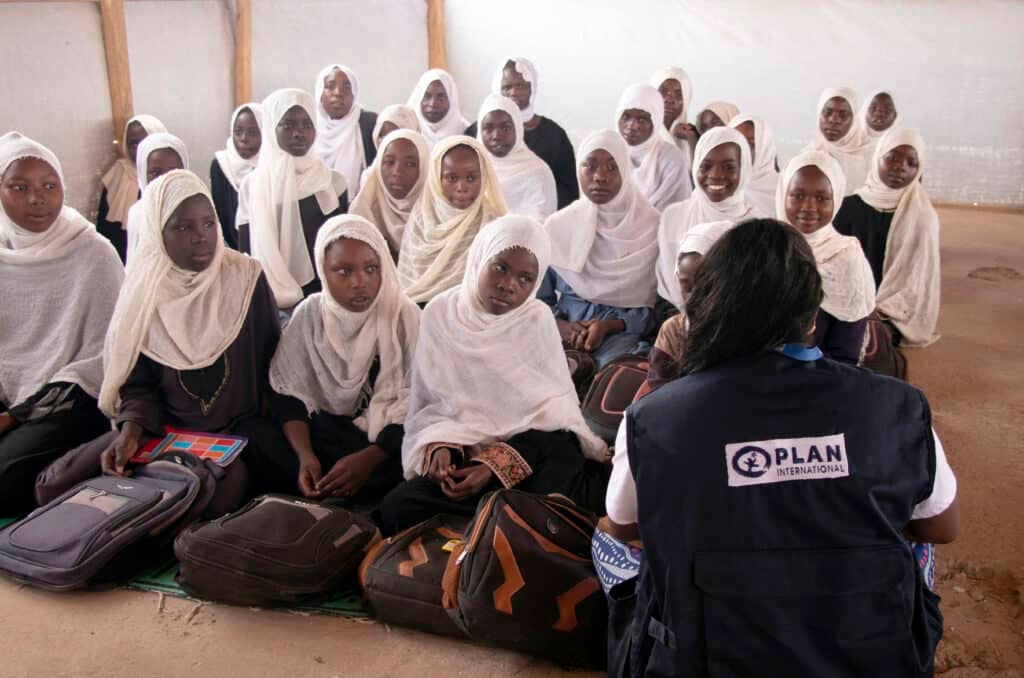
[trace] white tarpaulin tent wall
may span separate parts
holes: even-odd
[[[776,131],[782,163],[815,135],[817,94],[826,86],[850,85],[862,93],[881,87],[893,90],[902,123],[920,127],[931,148],[925,181],[936,201],[1024,207],[1024,44],[1017,31],[1024,22],[1024,4],[1009,2],[797,2],[637,0],[633,2],[522,0],[512,4],[471,0],[446,0],[445,7],[448,61],[461,89],[463,113],[472,119],[501,59],[514,54],[532,57],[541,74],[537,110],[559,121],[576,136],[594,128],[611,126],[615,103],[626,84],[645,80],[659,66],[680,65],[695,81],[691,116],[706,102],[722,98],[766,119]],[[0,10],[0,131],[19,129],[53,147],[65,165],[70,203],[88,212],[94,211],[99,177],[113,159],[111,112],[99,11],[93,2],[2,2]],[[360,76],[363,104],[372,110],[405,101],[418,75],[427,67],[427,12],[425,0],[252,0],[253,96],[259,99],[280,86],[312,88],[315,73],[330,61],[349,64]],[[205,177],[214,151],[223,146],[233,102],[233,29],[231,4],[222,0],[131,0],[124,5],[135,112],[154,113],[188,144],[196,172]]]

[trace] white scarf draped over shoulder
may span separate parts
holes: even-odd
[[[647,84],[634,84],[625,89],[618,102],[614,123],[617,129],[624,111],[634,109],[644,111],[652,118],[652,134],[647,140],[635,146],[627,146],[632,169],[632,180],[654,208],[660,212],[670,205],[688,198],[691,193],[689,178],[689,159],[675,144],[667,140],[661,132],[663,128],[664,106],[662,96],[655,87]]]
[[[365,165],[365,153],[359,120],[363,109],[359,100],[359,80],[353,70],[341,64],[331,64],[320,71],[317,76],[314,94],[317,132],[314,147],[316,152],[327,167],[341,173],[345,178],[351,194],[355,195],[359,188],[361,175]],[[348,113],[340,119],[334,120],[328,113],[321,102],[321,98],[325,90],[325,79],[335,71],[341,71],[349,80],[353,96],[353,104]]]
[[[244,112],[251,112],[262,135],[263,113],[262,105],[254,102],[248,102],[236,108],[231,117],[228,137],[225,148],[215,152],[215,158],[223,173],[233,188],[238,191],[242,180],[256,168],[259,156],[258,152],[248,159],[242,157],[237,150],[233,138],[235,125],[238,117]]]
[[[422,75],[413,90],[408,101],[407,105],[414,110],[419,122],[420,131],[427,141],[431,149],[442,140],[453,135],[463,135],[468,126],[468,122],[460,111],[458,90],[453,77],[446,70],[435,68],[427,71]],[[432,123],[423,116],[421,104],[427,89],[435,81],[440,82],[448,97],[450,107],[446,115],[436,123]]]
[[[346,310],[331,295],[327,288],[300,303],[285,329],[270,367],[270,383],[276,392],[296,398],[303,402],[309,414],[320,411],[335,415],[353,416],[361,406],[371,367],[378,355],[380,365],[369,402],[354,424],[374,442],[384,426],[403,423],[407,413],[410,370],[419,332],[420,309],[402,293],[387,244],[376,227],[360,216],[340,215],[328,220],[318,233],[315,249],[316,264],[320,278],[324,279],[325,251],[340,238],[359,240],[373,248],[380,261],[381,284],[377,296],[367,310],[359,313]]]
[[[577,156],[578,167],[586,163],[590,154],[597,150],[604,150],[612,156],[622,176],[621,189],[607,204],[597,205],[587,198],[581,186],[581,197],[550,217],[544,225],[551,240],[551,266],[575,293],[588,302],[622,308],[652,307],[656,299],[656,284],[652,273],[658,257],[657,234],[659,215],[632,181],[630,161],[626,145],[617,131],[600,130],[590,134],[581,144]]]
[[[877,292],[877,306],[880,312],[892,320],[903,336],[902,344],[908,346],[926,346],[940,338],[936,332],[940,303],[941,280],[940,259],[940,225],[939,218],[920,179],[925,167],[926,149],[923,139],[917,130],[898,128],[893,126],[879,140],[866,185],[857,193],[867,204],[879,211],[894,211],[887,239],[881,280]],[[879,162],[888,152],[901,145],[911,146],[917,151],[919,162],[918,175],[903,189],[889,189],[881,180],[878,169]]]
[[[729,221],[735,224],[755,216],[755,210],[745,194],[752,175],[752,165],[749,145],[745,137],[732,127],[715,127],[702,134],[696,146],[694,161],[691,171],[694,189],[690,198],[666,209],[661,216],[657,239],[659,251],[656,272],[658,294],[678,307],[683,304],[675,274],[675,268],[679,243],[689,230],[697,225],[710,222]],[[727,143],[735,144],[740,150],[740,176],[738,184],[732,196],[713,203],[698,181],[699,168],[709,153],[716,148]]]
[[[776,167],[777,150],[774,132],[762,118],[747,114],[739,114],[728,125],[734,129],[748,122],[754,127],[754,143],[755,147],[752,159],[751,176],[745,195],[759,217],[774,218],[776,213],[775,200],[780,175]]]
[[[322,214],[329,214],[338,208],[340,195],[346,191],[345,177],[325,166],[312,147],[301,157],[294,157],[278,144],[276,129],[279,122],[291,108],[299,105],[314,122],[316,118],[314,101],[310,94],[298,89],[276,90],[264,100],[263,140],[256,169],[243,180],[239,194],[239,205],[236,224],[249,224],[252,255],[262,266],[280,309],[292,309],[303,297],[302,287],[314,280],[315,272],[304,234],[298,202],[312,194],[315,198]]]
[[[181,269],[172,262],[164,247],[163,228],[177,207],[192,196],[201,195],[212,202],[209,190],[195,174],[186,170],[173,170],[150,183],[143,195],[145,219],[140,230],[138,249],[127,267],[125,282],[118,297],[104,347],[104,375],[99,400],[100,409],[110,418],[116,415],[120,389],[142,354],[166,367],[177,370],[199,369],[213,364],[236,339],[243,326],[261,270],[258,261],[225,247],[219,223],[210,232],[217,241],[212,261],[202,272]]]
[[[856,93],[851,88],[842,87],[825,89],[819,96],[816,121],[817,131],[817,139],[806,147],[805,151],[816,150],[826,152],[838,162],[844,174],[845,180],[845,194],[836,198],[840,203],[842,197],[853,194],[865,183],[875,144],[871,137],[865,132],[858,109]],[[820,114],[827,102],[834,98],[841,98],[847,102],[852,112],[852,123],[846,135],[834,142],[828,141],[820,130]]]
[[[83,216],[70,206],[64,205],[53,223],[43,233],[34,233],[15,224],[0,205],[0,308],[0,335],[3,347],[0,353],[0,411],[24,402],[49,383],[62,382],[76,384],[94,398],[98,395],[102,378],[102,351],[104,339],[124,275],[123,267],[114,248]],[[64,185],[60,162],[49,149],[17,132],[0,135],[0,179],[18,159],[35,158],[51,166]]]
[[[102,184],[107,191],[108,207],[107,221],[114,223],[121,223],[124,229],[129,208],[138,200],[138,174],[134,158],[127,158],[127,131],[132,123],[137,122],[150,134],[167,132],[166,126],[158,119],[151,115],[141,114],[128,119],[120,141],[121,155],[102,178]]]
[[[396,254],[400,251],[405,229],[414,207],[422,194],[428,172],[429,153],[426,141],[418,132],[407,129],[397,129],[385,136],[375,160],[367,172],[363,185],[350,208],[350,213],[361,216],[376,226],[387,240],[391,252]],[[396,198],[389,191],[385,183],[382,171],[383,159],[392,143],[403,139],[409,141],[416,149],[419,159],[419,175],[415,184],[404,198]]]
[[[397,104],[387,106],[379,113],[372,132],[372,137],[377,148],[380,148],[380,136],[382,125],[388,122],[393,124],[400,130],[410,130],[419,133],[420,131],[419,121],[415,110],[409,106]]]
[[[509,213],[531,216],[543,220],[557,210],[557,191],[554,176],[549,166],[525,144],[523,123],[520,118],[518,106],[509,98],[493,94],[486,97],[479,110],[477,122],[477,138],[483,144],[483,121],[485,116],[493,111],[501,111],[510,116],[515,129],[515,142],[512,149],[503,157],[498,157],[487,151],[500,185]]]
[[[138,146],[135,166],[139,168],[138,178],[138,190],[141,195],[149,183],[148,174],[148,161],[151,154],[159,150],[166,149],[172,150],[181,158],[182,169],[191,170],[189,156],[184,142],[177,136],[167,133],[155,133],[147,136]],[[127,233],[126,254],[126,261],[131,258],[138,244],[140,226],[145,217],[141,214],[144,207],[141,199],[130,207],[124,226]]]
[[[467,252],[473,240],[483,225],[507,213],[507,208],[501,192],[500,185],[484,148],[477,140],[461,134],[443,139],[432,151],[424,190],[412,212],[403,236],[398,265],[399,280],[405,293],[416,303],[427,302],[442,292],[458,285],[465,270]],[[476,153],[481,169],[481,190],[475,201],[467,209],[460,209],[450,204],[444,196],[442,185],[442,162],[446,153],[458,146],[468,146]]]
[[[875,308],[875,286],[872,272],[859,241],[855,237],[841,235],[830,222],[812,234],[803,234],[813,250],[818,270],[822,280],[823,296],[821,308],[840,321],[855,322],[868,317]],[[833,220],[841,207],[845,180],[842,169],[837,161],[828,154],[820,151],[810,151],[799,154],[788,163],[779,183],[776,201],[778,219],[787,223],[785,204],[789,186],[797,172],[804,167],[812,166],[817,168],[830,180],[833,196]]]
[[[526,108],[520,109],[516,105],[514,107],[520,120],[524,124],[532,119],[535,114],[535,103],[538,91],[538,77],[537,70],[532,61],[524,57],[510,57],[502,61],[492,80],[491,94],[503,97],[501,85],[506,65],[511,62],[515,71],[531,86],[531,93],[529,103]]]
[[[585,457],[603,461],[608,457],[607,447],[585,424],[564,356],[555,320],[548,306],[534,297],[548,265],[550,246],[542,227],[527,216],[507,215],[482,228],[471,248],[461,285],[443,293],[429,303],[423,315],[419,341],[413,363],[411,396],[402,449],[404,473],[408,479],[425,473],[425,452],[430,445],[441,442],[459,445],[474,445],[506,440],[530,429],[547,431],[570,430],[578,436]],[[502,315],[488,314],[478,296],[478,280],[482,270],[494,256],[514,248],[526,249],[536,257],[539,273],[533,292],[522,305]]]

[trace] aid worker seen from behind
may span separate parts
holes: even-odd
[[[822,296],[821,283],[808,242],[795,229],[774,220],[752,220],[728,232],[707,252],[686,305],[689,327],[681,377],[637,402],[626,413],[628,460],[636,486],[637,520],[644,553],[633,599],[612,588],[613,606],[636,604],[626,637],[613,624],[611,664],[622,674],[654,676],[696,675],[930,676],[942,625],[937,598],[924,584],[909,541],[948,543],[956,537],[959,519],[955,479],[932,427],[931,410],[923,394],[912,385],[824,358],[818,348],[806,346]]]

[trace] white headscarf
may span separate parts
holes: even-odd
[[[861,118],[858,114],[857,99],[855,92],[850,88],[826,88],[819,97],[816,122],[817,128],[817,139],[806,147],[804,151],[817,150],[826,152],[839,162],[845,177],[846,192],[841,196],[837,196],[837,202],[841,202],[842,197],[853,194],[863,185],[866,179],[874,146],[873,140],[865,133]],[[822,109],[831,98],[842,98],[849,104],[852,114],[852,124],[846,135],[834,142],[828,141],[820,130],[820,117]]]
[[[237,107],[231,117],[229,133],[225,148],[215,153],[215,158],[228,181],[237,192],[243,178],[252,172],[258,164],[259,152],[247,159],[242,157],[238,152],[233,139],[234,127],[238,117],[242,112],[249,111],[253,116],[262,134],[263,113],[262,104],[250,102]]]
[[[880,132],[873,129],[868,122],[870,106],[875,97],[881,94],[886,94],[893,98],[892,93],[888,90],[876,90],[870,93],[863,103],[859,112],[860,120],[864,131],[866,135],[876,142],[888,131],[898,124],[898,112],[892,123],[888,129]]]
[[[20,227],[12,221],[0,205],[0,309],[0,334],[3,338],[3,349],[0,353],[0,409],[7,409],[23,402],[49,383],[64,382],[77,384],[94,398],[98,395],[102,376],[102,350],[104,338],[124,274],[116,251],[81,214],[64,204],[55,220],[46,231],[37,234]],[[63,186],[63,175],[58,159],[49,149],[17,132],[10,132],[0,137],[0,179],[16,160],[29,157],[41,160],[53,168]]]
[[[165,149],[173,150],[180,158],[184,169],[190,169],[189,157],[185,143],[178,137],[169,133],[152,133],[141,141],[137,149],[136,162],[136,167],[140,168],[137,179],[139,192],[144,191],[149,182],[147,168],[149,156],[155,151]]]
[[[531,61],[523,57],[511,57],[502,61],[492,81],[491,94],[503,97],[501,85],[506,64],[512,62],[514,70],[522,76],[524,80],[531,85],[531,93],[528,107],[521,109],[514,105],[518,115],[518,119],[523,123],[529,122],[535,116],[535,104],[538,88],[537,70]]]
[[[672,66],[660,69],[653,74],[648,83],[656,89],[659,89],[666,80],[673,79],[679,82],[682,92],[682,112],[672,123],[672,127],[688,122],[688,109],[690,105],[693,93],[692,83],[686,71],[678,67]],[[664,125],[662,120],[659,129],[663,129]]]
[[[653,127],[651,136],[644,142],[635,146],[627,146],[632,168],[631,179],[653,207],[660,212],[670,205],[688,198],[691,193],[688,158],[672,143],[666,140],[659,130],[663,128],[664,104],[661,95],[655,87],[645,84],[635,84],[626,88],[618,102],[614,122],[616,131],[623,112],[630,109],[642,110],[650,115]]]
[[[695,226],[687,232],[680,242],[676,257],[676,265],[674,273],[678,281],[679,275],[679,259],[685,254],[695,253],[703,257],[724,234],[737,225],[730,221],[719,221],[700,224]],[[685,316],[685,304],[681,304],[676,308]],[[681,289],[680,291],[680,300],[682,300]]]
[[[235,340],[243,325],[261,269],[258,262],[225,246],[219,224],[212,232],[217,241],[213,258],[208,267],[199,273],[177,267],[166,252],[162,229],[177,207],[192,196],[203,195],[212,203],[212,198],[205,184],[191,171],[173,170],[149,184],[143,196],[145,220],[141,227],[138,249],[127,267],[125,282],[118,297],[104,347],[104,376],[99,398],[100,409],[111,418],[115,416],[120,390],[141,354],[175,371],[199,369],[213,364]]]
[[[397,126],[399,130],[405,129],[420,132],[419,121],[415,110],[407,105],[390,105],[384,108],[378,115],[372,133],[372,137],[377,148],[381,148],[378,140],[383,124],[389,122]]]
[[[704,223],[722,221],[737,223],[755,216],[753,208],[744,193],[752,175],[750,147],[744,136],[735,129],[726,126],[710,129],[701,136],[697,143],[692,173],[694,192],[688,200],[671,206],[662,213],[658,235],[659,254],[656,270],[658,294],[678,307],[683,304],[674,274],[678,244],[691,228]],[[726,143],[736,144],[740,151],[740,175],[739,182],[733,195],[716,203],[712,202],[698,181],[698,173],[701,163],[712,150]]]
[[[591,153],[599,149],[607,151],[615,161],[622,176],[622,188],[607,204],[597,205],[588,199],[581,187],[581,197],[550,217],[544,225],[551,240],[551,265],[562,279],[582,298],[594,303],[624,308],[649,307],[655,303],[655,282],[651,274],[657,260],[657,232],[659,215],[631,180],[631,166],[626,145],[616,130],[598,130],[584,139],[577,155],[578,167],[583,165]]]
[[[324,263],[326,249],[340,238],[356,239],[372,247],[380,260],[381,284],[377,295],[368,310],[358,313],[346,310],[332,297],[328,289],[306,298],[296,309],[283,334],[270,367],[270,383],[276,392],[302,400],[309,414],[320,411],[335,415],[353,416],[361,407],[368,376],[375,357],[379,356],[380,366],[369,403],[354,423],[374,442],[384,426],[403,423],[407,412],[410,369],[419,331],[420,309],[401,292],[386,241],[376,227],[358,215],[339,215],[328,220],[318,232],[315,249],[317,270],[320,278],[325,280]]]
[[[586,457],[605,461],[608,448],[585,425],[564,356],[556,323],[548,307],[534,296],[548,266],[549,242],[541,227],[527,216],[507,215],[487,225],[478,234],[470,250],[461,285],[439,295],[425,308],[412,373],[412,388],[402,450],[403,465],[407,479],[424,473],[425,449],[437,441],[467,446],[505,440],[530,429],[548,431],[569,430],[576,434]],[[522,305],[502,315],[488,314],[478,296],[478,276],[492,257],[513,248],[524,248],[536,256],[539,274],[532,293]]]
[[[261,264],[280,308],[287,309],[294,307],[303,297],[302,287],[314,279],[315,273],[306,242],[298,204],[301,199],[314,194],[322,214],[329,214],[338,208],[340,195],[345,189],[345,182],[319,159],[313,147],[302,157],[293,156],[278,145],[276,130],[278,123],[292,107],[299,106],[315,121],[315,103],[308,93],[298,89],[282,89],[274,92],[264,100],[264,136],[257,168],[242,181],[236,224],[249,224],[252,254]]]
[[[128,210],[138,199],[137,170],[134,160],[127,157],[127,136],[128,128],[133,122],[137,122],[150,134],[168,131],[162,122],[152,115],[140,114],[129,119],[122,134],[120,147],[122,155],[102,178],[102,184],[107,189],[108,210],[107,221],[114,223],[121,223],[124,229]]]
[[[917,130],[898,128],[894,126],[882,136],[876,149],[866,185],[857,193],[867,204],[879,211],[895,210],[887,238],[882,277],[877,292],[877,308],[892,320],[903,336],[903,345],[924,347],[940,338],[935,331],[939,313],[941,280],[939,238],[940,229],[939,218],[920,179],[926,160],[926,145]],[[889,189],[881,180],[878,169],[879,162],[890,150],[902,145],[912,146],[917,152],[919,160],[918,175],[903,189]]]
[[[414,207],[423,191],[428,171],[429,154],[425,140],[418,132],[406,129],[398,129],[385,136],[375,160],[369,169],[363,186],[350,208],[350,213],[361,216],[377,226],[388,242],[390,251],[397,254],[400,250],[405,228]],[[410,142],[416,147],[419,158],[419,178],[406,196],[400,199],[391,195],[384,182],[381,166],[385,154],[390,144],[402,138]]]
[[[704,106],[694,119],[698,120],[703,112],[708,111],[712,112],[722,121],[725,126],[728,126],[732,119],[739,114],[739,108],[734,104],[724,101],[713,101]]]
[[[855,322],[867,317],[875,309],[875,288],[872,270],[856,237],[842,235],[829,223],[813,233],[804,235],[813,250],[818,270],[822,280],[823,296],[821,308],[840,321]],[[803,167],[812,166],[822,171],[830,182],[833,194],[833,220],[840,209],[845,179],[839,163],[828,154],[820,151],[812,151],[799,154],[787,166],[778,187],[776,202],[778,219],[788,223],[785,205],[789,186],[797,172]]]
[[[754,129],[755,149],[752,161],[751,178],[746,190],[746,198],[753,205],[759,216],[773,218],[776,212],[775,200],[779,177],[779,173],[775,166],[777,153],[774,133],[762,118],[747,114],[741,114],[732,119],[728,125],[734,129],[747,122],[752,124]]]
[[[694,253],[705,256],[714,244],[727,232],[737,225],[730,221],[716,221],[697,225],[688,231],[680,242],[677,254],[677,259],[685,254]],[[678,276],[678,266],[675,274]]]
[[[468,126],[468,123],[460,111],[458,90],[452,75],[445,70],[435,68],[427,71],[421,76],[408,100],[407,105],[414,110],[419,121],[420,131],[428,142],[428,146],[432,149],[438,142],[453,135],[462,135]],[[421,105],[422,100],[427,89],[435,81],[439,81],[447,94],[450,105],[448,113],[437,123],[430,122],[423,115]]]
[[[491,111],[502,111],[509,115],[514,125],[516,138],[513,148],[502,158],[487,152],[501,186],[501,190],[510,213],[531,216],[544,220],[557,210],[557,190],[553,174],[549,166],[525,145],[523,123],[520,118],[518,106],[509,98],[493,94],[486,97],[479,110],[477,122],[477,138],[483,145],[483,119]]]
[[[182,163],[182,169],[190,169],[189,156],[184,142],[177,136],[167,133],[152,133],[142,140],[137,148],[136,165],[139,170],[137,178],[139,193],[143,192],[149,183],[148,174],[148,158],[155,151],[165,149],[173,150],[179,157]],[[144,208],[141,200],[130,206],[124,226],[127,233],[126,254],[126,261],[131,258],[138,245],[140,225],[144,218],[141,213]]]
[[[359,82],[355,73],[345,65],[331,64],[320,71],[317,76],[314,95],[317,133],[314,146],[316,152],[327,167],[339,171],[345,178],[352,195],[358,190],[360,179],[365,163],[365,155],[359,119],[362,109],[359,99]],[[342,119],[333,120],[320,101],[325,88],[324,79],[336,70],[345,74],[351,85],[353,97],[352,107]]]
[[[406,294],[416,303],[429,301],[442,292],[456,286],[462,278],[466,263],[466,255],[473,240],[481,227],[508,212],[497,178],[485,150],[477,140],[460,134],[443,140],[434,147],[430,159],[426,185],[411,215],[403,237],[398,266],[399,279]],[[460,209],[452,205],[445,199],[441,183],[441,166],[445,153],[460,145],[468,146],[477,154],[481,169],[481,189],[476,201],[466,209]]]

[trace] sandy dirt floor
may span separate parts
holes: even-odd
[[[932,404],[935,424],[958,478],[963,518],[961,536],[955,544],[938,548],[938,580],[947,629],[937,657],[937,672],[952,678],[1024,676],[1024,372],[1020,342],[1024,331],[1024,215],[955,208],[942,208],[943,308],[939,326],[944,338],[932,347],[909,351],[910,380],[923,389]],[[281,677],[386,676],[560,676],[566,673],[548,663],[512,653],[374,623],[282,612],[255,611],[167,598],[160,607],[157,594],[123,590],[55,595],[25,588],[0,580],[0,677],[99,676],[107,677],[210,676]]]

